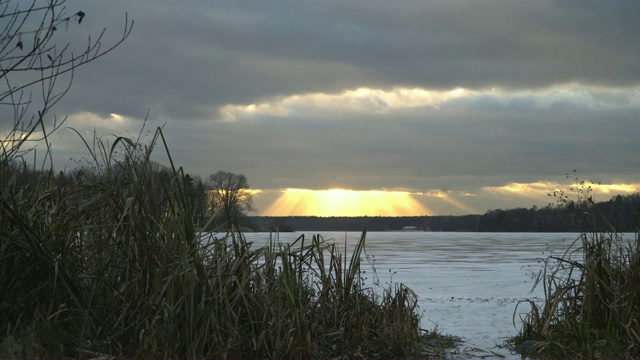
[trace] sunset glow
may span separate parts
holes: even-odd
[[[498,187],[485,187],[484,191],[507,195],[513,195],[531,198],[537,198],[548,195],[559,189],[563,189],[568,195],[572,193],[572,189],[576,189],[576,186],[572,184],[562,184],[555,182],[536,182],[532,183],[512,183]],[[640,184],[592,184],[585,181],[584,187],[586,191],[590,186],[593,195],[602,194],[631,194],[640,190]]]
[[[640,191],[640,184],[592,184],[591,186],[596,192],[600,192],[604,194],[629,194],[634,193]]]
[[[566,194],[572,199],[576,196],[570,189],[573,184],[565,183],[539,181],[528,183],[510,183],[500,186],[491,186],[479,188],[474,191],[446,191],[439,189],[418,192],[404,191],[328,189],[318,190],[291,188],[279,190],[253,190],[261,216],[419,216],[481,214],[492,208],[508,208],[538,206],[545,206],[555,201],[548,196],[559,189],[564,189]],[[607,201],[612,194],[631,194],[640,191],[640,184],[591,184],[592,188],[591,195],[598,201]]]
[[[275,202],[264,211],[264,215],[271,216],[291,215],[310,216],[396,216],[430,215],[433,213],[414,198],[412,193],[396,191],[359,191],[339,189],[318,190],[298,189],[285,189]]]

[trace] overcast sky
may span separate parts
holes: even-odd
[[[252,188],[263,191],[255,195],[259,214],[305,213],[292,206],[275,206],[284,189],[391,190],[422,205],[411,210],[416,215],[482,213],[489,209],[548,204],[547,193],[570,184],[565,175],[576,168],[584,179],[603,182],[596,199],[607,200],[616,193],[637,192],[640,187],[640,80],[640,2],[625,0],[598,1],[454,0],[428,1],[348,0],[243,1],[145,0],[67,1],[68,11],[84,10],[87,15],[82,24],[67,30],[81,36],[96,34],[106,26],[109,38],[119,36],[126,14],[135,21],[134,31],[124,44],[105,57],[76,71],[72,89],[55,110],[59,116],[70,115],[66,125],[85,133],[136,135],[148,110],[147,130],[162,126],[174,160],[188,172],[204,177],[221,169],[246,175]],[[83,156],[75,134],[67,131],[53,141],[57,167],[70,166],[66,158]]]

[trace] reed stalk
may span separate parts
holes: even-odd
[[[0,167],[0,358],[70,357],[81,358],[108,356],[127,358],[323,358],[358,355],[381,358],[425,354],[425,332],[421,330],[416,295],[403,284],[394,284],[380,293],[365,285],[361,275],[361,258],[366,242],[365,229],[348,261],[335,245],[318,235],[307,240],[303,235],[293,244],[280,244],[274,237],[263,247],[254,248],[234,226],[227,234],[206,234],[195,226],[184,184],[184,172],[173,164],[162,131],[158,128],[148,146],[142,147],[139,140],[118,137],[110,146],[98,138],[86,142],[89,162],[67,184],[56,184],[51,170],[34,185],[20,182],[24,172],[6,160]],[[161,177],[154,173],[150,156],[155,147],[163,147],[171,162],[169,176]]]
[[[640,283],[640,252],[638,232],[633,241],[616,232],[589,196],[582,203],[582,215],[590,230],[584,232],[559,256],[549,256],[537,281],[543,286],[544,300],[541,304],[529,299],[518,305],[529,305],[532,309],[522,321],[522,331],[513,340],[516,349],[524,355],[541,358],[640,358]],[[602,231],[595,225],[600,218],[607,225]]]

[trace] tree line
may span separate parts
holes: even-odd
[[[533,207],[529,209],[520,208],[508,210],[491,210],[484,214],[481,220],[479,231],[538,231],[543,232],[582,231],[587,226],[593,225],[598,229],[613,228],[619,232],[634,232],[640,228],[640,194],[635,193],[628,195],[617,195],[608,200],[595,203],[595,209],[601,214],[593,220],[595,224],[586,224],[584,216],[584,204],[579,201],[569,201],[559,205],[551,205],[541,208]]]
[[[235,224],[248,231],[360,231],[365,228],[371,231],[398,231],[408,227],[426,231],[511,232],[575,232],[583,230],[584,224],[581,200],[572,201],[562,197],[558,203],[540,207],[501,209],[491,209],[482,214],[435,216],[400,216],[396,217],[378,216],[349,217],[343,216],[328,217],[310,216],[251,216],[256,209],[253,203],[253,195],[246,175],[223,171],[217,171],[203,179],[199,175],[184,174],[185,195],[191,205],[194,222],[197,227],[207,231],[224,230]],[[602,215],[595,219],[597,228],[612,227],[619,232],[633,232],[640,228],[640,193],[617,195],[608,200],[595,203],[595,207]],[[31,168],[23,162],[14,161],[11,167],[16,175],[16,187],[29,184],[33,187],[51,175],[51,181],[70,189],[77,185],[91,183],[100,184],[100,172],[88,166],[82,166],[55,174]],[[159,183],[171,179],[171,169],[161,164],[153,162],[145,171]],[[148,195],[162,197],[162,187],[158,187],[156,193]]]
[[[184,183],[185,195],[191,205],[194,222],[197,227],[207,231],[224,230],[235,224],[248,231],[360,231],[365,228],[371,231],[398,231],[408,227],[426,231],[511,232],[575,232],[583,230],[584,222],[580,200],[572,201],[562,197],[558,203],[540,207],[501,209],[491,209],[482,214],[435,216],[400,216],[396,217],[378,216],[349,217],[343,216],[330,217],[308,216],[251,216],[256,209],[253,203],[253,195],[246,175],[223,171],[218,171],[204,178],[197,175],[185,174]],[[596,208],[602,215],[595,219],[597,228],[611,227],[620,232],[633,232],[640,228],[640,193],[617,195],[608,200],[595,203]],[[82,166],[55,174],[31,168],[23,162],[14,161],[11,167],[16,175],[16,187],[29,184],[33,187],[48,177],[58,185],[62,185],[71,190],[74,184],[100,183],[100,172],[88,166]],[[146,169],[147,175],[161,183],[171,178],[171,168],[152,161],[152,165]],[[162,197],[162,187],[158,187],[156,193],[148,195]]]
[[[583,215],[583,207],[580,201],[566,201],[556,204],[551,204],[541,207],[502,209],[493,209],[481,214],[454,216],[372,217],[333,217],[299,216],[269,217],[251,216],[243,219],[243,225],[262,231],[360,231],[365,227],[370,231],[399,231],[406,227],[414,227],[419,230],[432,231],[506,232],[576,232],[584,230],[585,222]],[[597,228],[604,229],[610,226],[619,232],[634,232],[640,228],[640,194],[636,194],[614,196],[610,200],[595,203],[596,208],[602,215],[595,219]]]

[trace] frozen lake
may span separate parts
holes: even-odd
[[[434,232],[369,232],[366,241],[366,253],[375,258],[374,264],[381,282],[385,285],[393,273],[393,281],[406,284],[419,296],[419,302],[423,317],[423,328],[432,329],[436,327],[443,332],[461,337],[465,343],[461,347],[461,358],[476,357],[493,357],[520,358],[499,347],[508,338],[517,334],[520,325],[517,320],[515,328],[513,322],[514,311],[519,300],[541,296],[541,288],[531,293],[533,283],[532,274],[536,274],[542,267],[540,260],[546,258],[552,249],[562,251],[577,238],[579,234],[569,233],[456,233]],[[358,232],[320,232],[325,240],[334,240],[340,245],[356,243],[360,236]],[[246,239],[262,245],[270,235],[265,233],[245,233]],[[303,232],[279,233],[280,242],[291,242],[300,236]],[[371,279],[368,265],[363,261],[362,269],[367,271],[367,277]],[[528,310],[528,306],[522,304],[518,312],[525,314]],[[314,233],[304,231],[305,237],[310,239]]]

